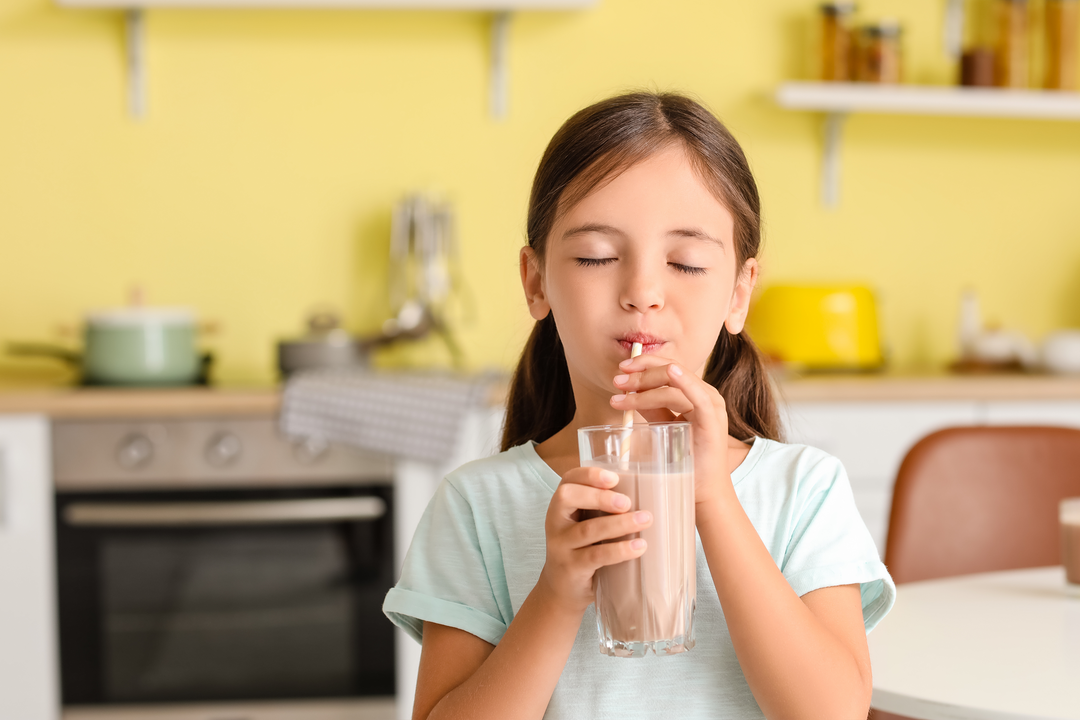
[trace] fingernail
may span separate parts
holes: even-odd
[[[617,394],[612,396],[612,401],[615,402],[619,402],[623,400],[626,396],[625,394]]]
[[[637,512],[634,516],[634,521],[638,524],[644,525],[648,523],[651,519],[651,513],[646,511]]]
[[[614,377],[614,383],[621,386],[626,383],[629,379],[629,375],[621,374]]]
[[[601,471],[600,479],[610,485],[614,485],[619,482],[619,478],[618,474],[612,471],[608,470]]]
[[[623,510],[630,508],[631,503],[630,499],[626,496],[620,494],[615,497],[614,502],[615,507]]]
[[[683,375],[683,371],[677,364],[673,364],[669,366],[670,368],[670,372],[674,377],[679,377]]]
[[[644,539],[639,538],[631,541],[631,548],[635,550],[640,550],[645,547],[646,543]]]
[[[624,367],[628,366],[633,363],[634,359],[630,358],[622,361],[619,364],[620,367]]]

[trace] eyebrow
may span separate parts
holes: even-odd
[[[679,228],[666,233],[670,236],[694,238],[713,243],[723,249],[725,245],[723,241],[710,235],[700,228],[692,227],[690,228]]]
[[[619,229],[609,225],[598,223],[588,223],[575,227],[571,228],[565,231],[562,236],[565,239],[581,235],[593,233],[608,235],[624,236],[625,234]]]

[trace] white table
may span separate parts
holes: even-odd
[[[868,636],[874,675],[873,708],[922,720],[1080,720],[1080,588],[1067,586],[1061,566],[963,576],[901,585],[893,612]]]

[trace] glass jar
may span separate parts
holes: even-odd
[[[857,52],[856,79],[861,82],[893,84],[901,82],[901,27],[898,22],[889,20],[867,25],[860,28]]]
[[[1080,0],[1046,0],[1045,15],[1045,36],[1046,58],[1044,88],[1056,90],[1077,90],[1080,59]]]
[[[820,72],[822,80],[844,82],[853,79],[851,64],[852,52],[852,35],[851,24],[855,9],[855,4],[851,2],[829,2],[820,5],[820,23],[821,27],[820,42]]]
[[[996,16],[998,33],[997,44],[995,82],[999,87],[1014,88],[1026,88],[1029,84],[1029,0],[997,0]]]

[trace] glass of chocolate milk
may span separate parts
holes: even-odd
[[[1080,585],[1080,497],[1063,499],[1059,504],[1059,517],[1061,529],[1062,547],[1062,562],[1065,568],[1067,583]]]
[[[578,430],[580,465],[601,467],[618,473],[620,480],[615,490],[631,498],[630,513],[642,510],[652,512],[653,524],[639,533],[614,540],[619,541],[641,537],[647,541],[646,551],[638,558],[598,569],[595,605],[601,653],[619,657],[642,657],[650,651],[658,655],[672,655],[690,650],[695,645],[693,621],[696,602],[696,552],[694,484],[691,432],[689,422],[584,427]]]

